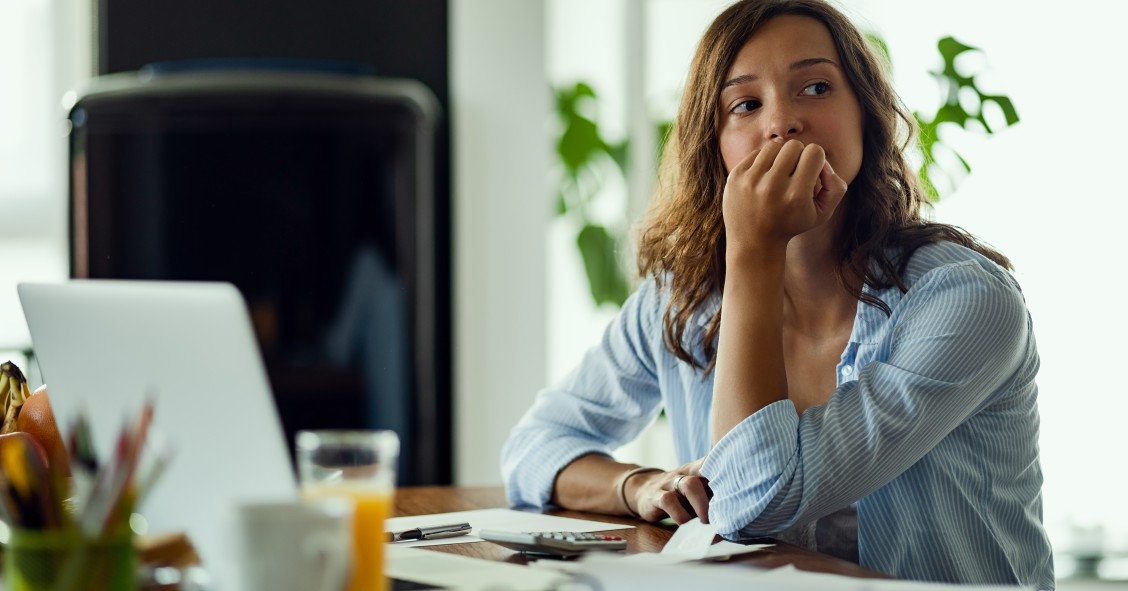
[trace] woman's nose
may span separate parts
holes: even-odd
[[[794,111],[782,105],[777,105],[771,112],[768,120],[767,139],[774,141],[785,141],[799,134],[802,130],[802,126]]]

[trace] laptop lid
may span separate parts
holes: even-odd
[[[21,283],[17,286],[33,347],[61,431],[67,434],[80,409],[88,415],[101,459],[109,458],[114,440],[127,417],[138,417],[146,398],[154,400],[153,427],[173,449],[172,461],[138,512],[148,521],[150,534],[186,531],[221,590],[238,588],[231,520],[236,502],[296,499],[297,489],[283,432],[245,303],[237,288],[227,283],[91,280],[75,280],[54,284]]]

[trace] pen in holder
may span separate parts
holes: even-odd
[[[131,591],[137,588],[137,552],[130,523],[135,507],[143,500],[169,459],[167,448],[147,446],[153,405],[147,403],[136,421],[128,421],[119,434],[111,461],[101,461],[93,448],[89,425],[81,414],[71,431],[63,461],[51,461],[31,435],[17,431],[6,434],[0,444],[0,518],[9,525],[10,535],[5,547],[4,574],[8,591]]]

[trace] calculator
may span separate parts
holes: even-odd
[[[518,533],[493,530],[479,530],[478,535],[483,539],[527,554],[565,557],[574,556],[593,551],[613,551],[624,550],[627,544],[624,538],[616,535],[579,532],[526,532]]]

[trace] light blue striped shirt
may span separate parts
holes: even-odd
[[[948,243],[923,246],[914,254],[903,278],[910,290],[868,290],[891,307],[893,314],[859,303],[851,337],[837,368],[837,388],[826,404],[810,408],[799,417],[791,401],[775,402],[744,420],[711,448],[710,415],[713,378],[676,358],[663,343],[662,319],[670,295],[649,279],[627,302],[598,345],[558,387],[543,390],[509,437],[501,455],[509,501],[516,506],[547,507],[557,473],[573,460],[588,453],[606,454],[634,438],[665,408],[671,424],[679,463],[706,457],[702,470],[714,492],[709,517],[729,539],[770,535],[814,521],[853,504],[857,511],[857,538],[860,564],[901,578],[975,584],[1019,584],[1048,590],[1054,587],[1051,549],[1042,525],[1036,375],[1039,363],[1030,318],[1019,287],[1009,273],[973,251]],[[719,298],[687,330],[687,343],[697,342]]]

